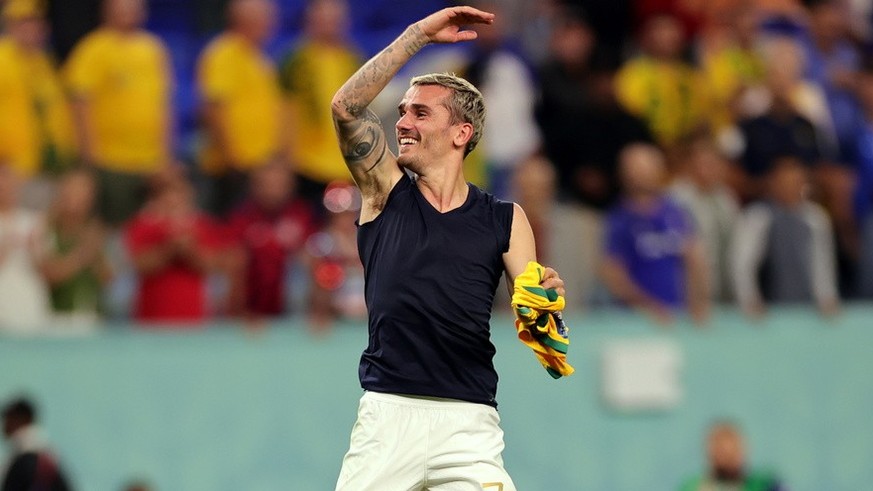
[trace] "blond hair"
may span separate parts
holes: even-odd
[[[422,85],[436,85],[444,87],[452,91],[447,107],[451,113],[452,124],[465,123],[471,124],[473,128],[473,133],[465,148],[464,157],[475,149],[482,136],[485,123],[485,108],[484,99],[480,91],[470,82],[456,75],[449,73],[432,73],[411,78],[410,87]]]

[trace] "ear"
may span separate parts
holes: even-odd
[[[465,149],[468,143],[472,137],[474,132],[473,127],[470,123],[462,123],[456,126],[455,132],[454,134],[453,143],[457,148]]]

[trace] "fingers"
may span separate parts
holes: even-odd
[[[459,6],[461,7],[448,8],[446,14],[455,22],[463,24],[470,24],[479,23],[488,24],[492,23],[495,17],[495,14],[487,12],[468,6]]]
[[[459,31],[456,35],[456,41],[468,41],[476,39],[478,36],[478,32],[469,30],[467,31]]]
[[[564,281],[559,277],[557,272],[552,268],[546,267],[543,274],[543,279],[540,284],[544,289],[555,289],[560,296],[565,296]]]

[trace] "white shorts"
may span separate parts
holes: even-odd
[[[491,406],[460,401],[366,392],[361,399],[357,419],[352,431],[349,452],[345,455],[336,488],[337,491],[515,491],[515,487],[504,468],[501,453],[505,445],[497,411]]]

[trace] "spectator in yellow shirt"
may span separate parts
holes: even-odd
[[[145,201],[148,177],[166,165],[171,156],[171,105],[172,76],[167,49],[159,39],[142,28],[147,14],[144,0],[105,0],[103,7],[103,24],[79,42],[67,63],[66,74],[73,100],[82,159],[98,168],[99,188],[98,207],[103,218],[111,225],[118,225],[136,212]]]
[[[7,35],[0,37],[0,161],[7,162],[21,177],[30,178],[40,174],[56,173],[71,163],[74,158],[74,140],[71,116],[55,65],[45,50],[47,27],[44,17],[44,8],[38,0],[7,0],[1,12]]]
[[[362,64],[360,57],[347,39],[348,23],[348,6],[344,0],[314,0],[309,3],[305,16],[304,38],[296,48],[287,54],[280,67],[280,80],[289,111],[290,155],[298,173],[299,193],[307,199],[319,202],[328,183],[338,180],[350,182],[351,178],[337,144],[331,114],[331,102],[333,95]]]
[[[246,195],[248,172],[281,157],[282,147],[281,142],[281,97],[274,63],[262,52],[262,46],[274,33],[278,10],[272,0],[233,0],[228,9],[229,29],[210,42],[199,61],[197,82],[202,100],[207,143],[201,156],[201,168],[212,180],[211,207],[214,212],[224,215]]]
[[[763,58],[759,52],[757,45],[759,41],[758,14],[750,7],[742,6],[724,13],[710,29],[705,39],[701,66],[712,103],[712,107],[708,118],[716,135],[726,130],[739,120],[752,116],[755,109],[755,95],[762,91],[766,72]]]
[[[705,96],[701,78],[694,68],[682,60],[681,55],[684,48],[684,35],[682,27],[677,18],[665,13],[653,16],[644,23],[642,35],[642,54],[630,60],[620,69],[616,79],[616,90],[619,101],[627,110],[645,121],[660,145],[670,148],[679,138],[687,134],[705,120]]]

